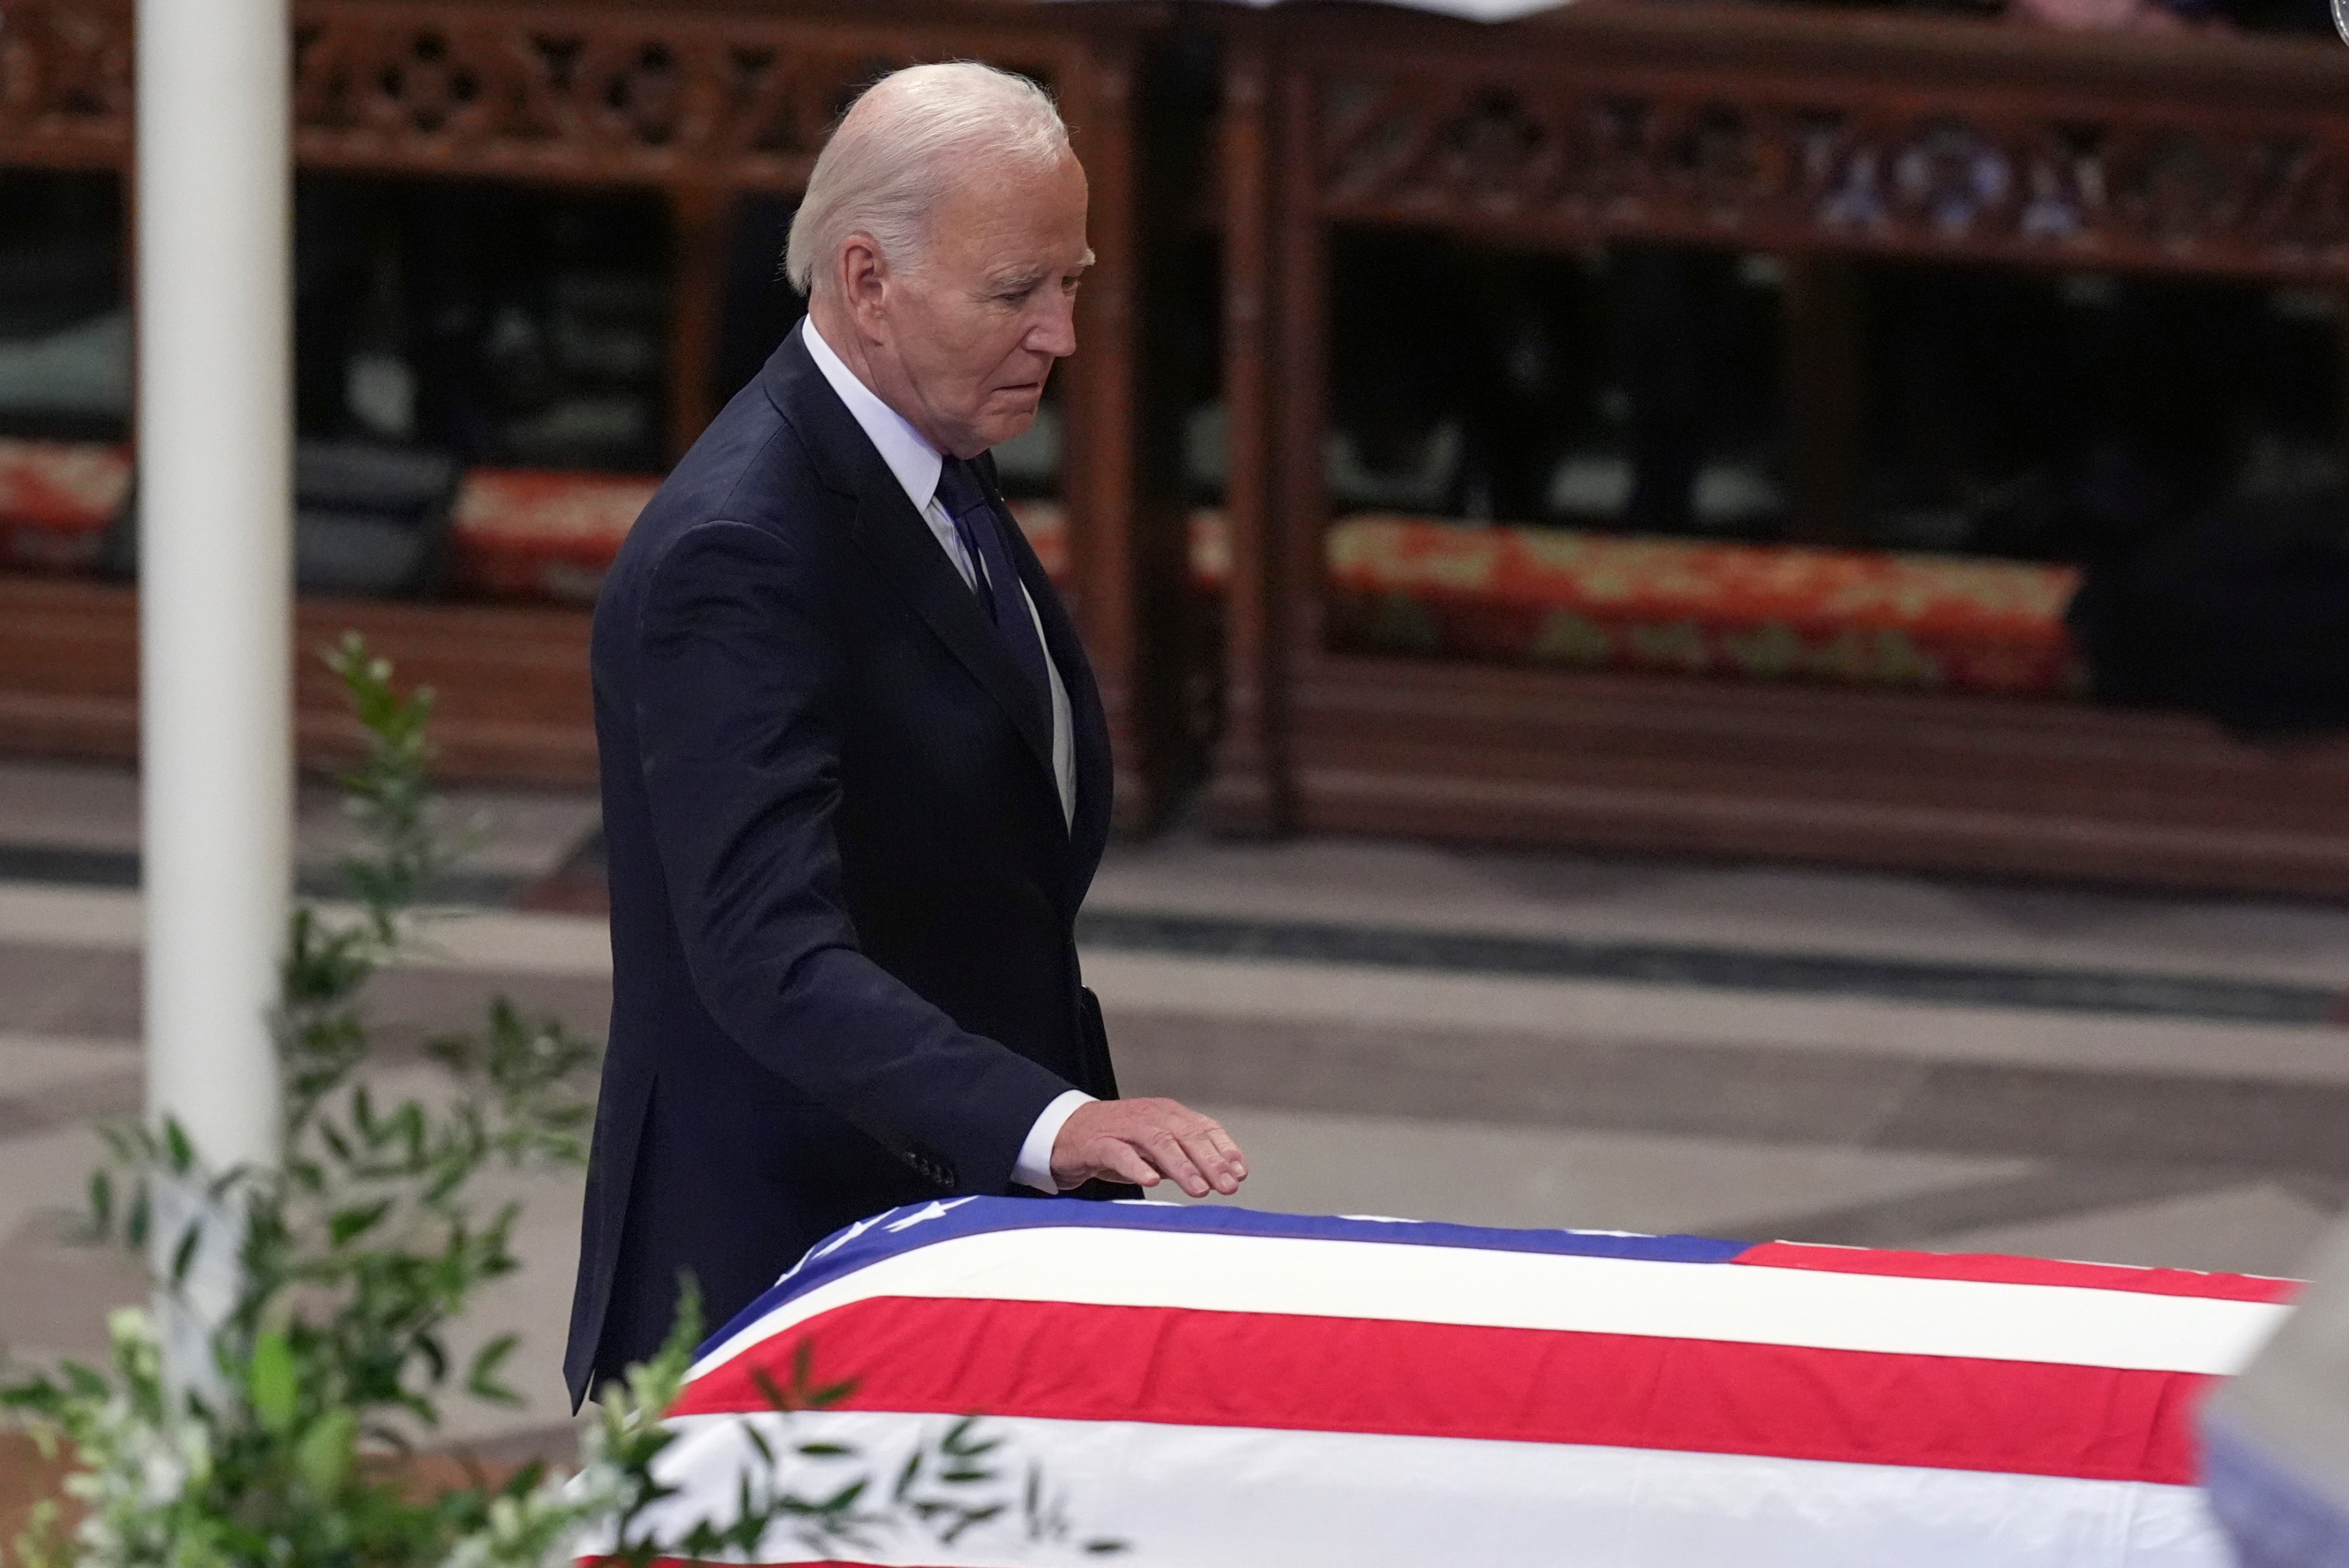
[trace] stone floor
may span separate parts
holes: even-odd
[[[2349,907],[2027,888],[1775,867],[1490,854],[1350,841],[1231,846],[1181,834],[1112,853],[1090,901],[1081,940],[1129,1091],[1178,1095],[1221,1116],[1248,1150],[1255,1173],[1241,1201],[1263,1209],[1399,1214],[1503,1225],[1666,1230],[2290,1274],[2349,1198]],[[0,764],[0,1342],[29,1358],[95,1350],[104,1305],[140,1295],[137,1272],[63,1237],[91,1163],[90,1119],[135,1110],[140,1099],[136,782],[105,769]],[[476,907],[433,956],[381,982],[378,1012],[423,1026],[466,1021],[495,993],[600,1030],[610,982],[596,899],[594,802],[574,797],[473,793],[452,804],[484,823],[484,850],[447,893]],[[511,1449],[549,1440],[564,1418],[556,1367],[573,1259],[576,1177],[523,1182],[525,1270],[481,1305],[479,1335],[523,1325],[524,1408],[463,1412],[451,1435]],[[305,883],[325,886],[344,830],[328,796],[303,801]]]

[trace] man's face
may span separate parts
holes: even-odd
[[[1074,351],[1073,304],[1079,279],[1092,257],[1085,241],[1088,184],[1072,154],[1049,170],[984,170],[951,193],[936,211],[928,249],[906,269],[891,268],[866,320],[895,365],[893,403],[942,450],[965,459],[1026,431],[1035,417],[1053,362]]]

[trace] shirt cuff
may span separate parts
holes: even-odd
[[[1052,1195],[1061,1191],[1051,1173],[1051,1154],[1059,1135],[1069,1118],[1079,1109],[1096,1099],[1081,1090],[1069,1089],[1049,1104],[1037,1119],[1024,1141],[1012,1171],[1013,1181]]]

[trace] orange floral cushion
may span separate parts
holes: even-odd
[[[93,569],[100,562],[104,535],[121,505],[130,479],[130,462],[124,449],[102,444],[0,438],[0,566],[43,572],[75,572]]]
[[[452,519],[452,575],[460,590],[485,595],[593,604],[606,570],[658,482],[655,479],[551,471],[475,469],[468,472],[460,487]],[[1056,501],[1014,501],[1010,508],[1052,579],[1065,581],[1068,555],[1062,510]]]
[[[623,540],[660,482],[657,478],[526,469],[472,469],[460,484],[451,520],[450,562],[452,580],[463,592],[592,604]]]
[[[1063,509],[1057,500],[1009,500],[1009,507],[1045,571],[1056,584],[1065,585],[1068,580],[1069,555]]]
[[[1069,561],[1064,512],[1060,501],[1049,500],[1010,500],[1010,510],[1048,574],[1058,583],[1066,583]],[[1229,573],[1229,554],[1225,517],[1218,510],[1202,508],[1193,511],[1188,519],[1189,572],[1195,585],[1219,592]]]
[[[1340,520],[1327,534],[1330,633],[1340,646],[1527,664],[1835,681],[2007,694],[2071,695],[2085,690],[2085,670],[2066,640],[2061,616],[2078,580],[2073,568],[1963,557],[1714,543],[1369,513]],[[452,574],[460,589],[485,595],[592,603],[611,561],[658,481],[655,478],[480,468],[466,474],[452,515]],[[124,449],[106,445],[0,439],[0,565],[47,571],[88,570],[99,562],[102,536],[126,493],[131,468]],[[1230,574],[1229,547],[1222,513],[1202,509],[1190,516],[1190,576],[1202,591],[1217,592]],[[1013,511],[1050,575],[1065,581],[1070,562],[1063,510],[1056,501],[1014,502]]]
[[[1830,681],[2007,694],[2075,694],[2085,687],[2083,668],[2067,642],[2061,616],[2078,580],[2074,568],[1987,559],[1798,547],[1726,544],[1371,514],[1341,520],[1328,535],[1331,635],[1344,646],[1537,664]]]

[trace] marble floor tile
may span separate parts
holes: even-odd
[[[1478,1123],[1432,1123],[1401,1117],[1344,1116],[1232,1105],[1209,1108],[1248,1153],[1251,1173],[1239,1202],[1251,1208],[1309,1213],[1361,1212],[1482,1225],[1742,1234],[1743,1223],[1768,1214],[1906,1197],[2028,1171],[2029,1161],[1908,1154],[1818,1146],[1758,1146],[1725,1140],[1554,1130]]]
[[[1985,1226],[1935,1237],[1934,1250],[1990,1253],[2295,1277],[2335,1221],[2325,1210],[2275,1184],[2252,1183],[2208,1193],[2127,1205],[2034,1222]]]
[[[1782,952],[1969,963],[2125,969],[2349,986],[2349,908],[2311,902],[2166,895],[2126,890],[2027,887],[1832,869],[1461,850],[1437,846],[1330,838],[1239,845],[1178,834],[1144,845],[1114,848],[1096,879],[1088,908],[1401,924],[1437,930],[1676,943]]]
[[[116,1307],[146,1305],[150,1290],[144,1261],[118,1245],[91,1243],[74,1235],[79,1212],[60,1209],[36,1211],[0,1235],[0,1354],[16,1364],[48,1365],[66,1358],[102,1363],[109,1349],[108,1315]]]
[[[594,793],[454,788],[439,796],[440,820],[446,831],[467,846],[456,869],[467,872],[523,877],[542,876],[560,867],[600,824],[600,808]],[[313,782],[303,789],[296,818],[300,853],[305,861],[326,864],[360,848],[365,841],[334,788]]]
[[[141,819],[138,774],[129,768],[0,758],[0,843],[136,852]]]
[[[13,1235],[30,1222],[47,1222],[60,1214],[80,1214],[86,1211],[89,1175],[103,1162],[104,1148],[86,1123],[67,1123],[16,1135],[0,1136],[0,1238]],[[14,1275],[0,1270],[0,1285],[37,1289],[41,1284],[37,1276]],[[5,1308],[0,1306],[0,1326],[8,1322]]]
[[[22,1095],[70,1086],[95,1078],[140,1070],[141,1052],[136,1040],[56,1037],[0,1034],[0,1095]]]
[[[15,1035],[92,1037],[113,1040],[139,1037],[141,1025],[140,965],[136,953],[0,943],[0,1032]]]
[[[135,887],[141,815],[139,776],[124,768],[0,759],[0,874],[26,880]],[[600,809],[593,792],[453,788],[440,796],[440,820],[466,847],[456,870],[461,879],[511,882],[543,877],[566,863],[599,826]],[[298,791],[295,826],[297,861],[317,880],[364,841],[334,785],[305,779]]]
[[[1083,953],[1084,973],[1112,1017],[1155,1014],[1356,1028],[1406,1027],[1522,1034],[1547,1038],[1705,1044],[1785,1054],[1815,1049],[1910,1060],[1978,1062],[2349,1084],[2349,1030],[2336,1026],[2225,1025],[2204,1020],[1929,1005],[1845,996],[1808,996],[1613,982],[1381,969],[1367,966],[1092,950]]]

